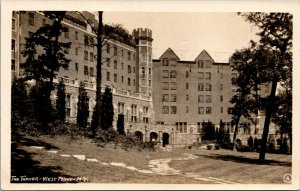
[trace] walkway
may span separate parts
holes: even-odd
[[[212,177],[204,177],[199,174],[195,173],[185,173],[170,167],[169,164],[172,160],[193,160],[198,158],[198,157],[192,154],[190,154],[184,153],[188,156],[184,158],[169,158],[159,159],[149,160],[148,165],[149,169],[137,169],[136,167],[132,166],[128,166],[125,164],[121,162],[112,162],[108,163],[104,162],[100,162],[96,159],[92,158],[88,158],[87,159],[85,155],[71,155],[60,153],[59,154],[57,150],[47,150],[48,153],[57,154],[62,157],[72,157],[82,161],[93,162],[98,163],[105,166],[113,166],[118,167],[125,168],[129,170],[135,171],[146,174],[156,174],[165,176],[168,175],[176,175],[183,176],[191,178],[202,181],[220,184],[234,184],[234,182],[227,181],[225,180]],[[36,149],[41,150],[45,150],[45,148],[41,146],[32,146],[30,147]]]

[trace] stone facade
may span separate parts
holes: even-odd
[[[125,132],[135,134],[145,141],[158,141],[162,146],[171,145],[175,147],[184,147],[201,142],[201,134],[202,122],[210,121],[218,128],[221,119],[225,123],[225,127],[232,136],[233,128],[230,123],[232,115],[228,112],[232,106],[229,101],[235,92],[235,88],[231,83],[231,78],[237,74],[232,71],[229,63],[217,63],[204,49],[194,61],[183,61],[176,55],[172,49],[168,49],[158,60],[152,60],[152,30],[139,28],[133,31],[131,44],[107,39],[102,49],[102,93],[105,86],[111,87],[113,95],[114,117],[113,127],[116,129],[118,114],[123,114],[125,118]],[[71,60],[67,69],[60,68],[53,83],[57,83],[60,79],[64,80],[66,87],[67,116],[69,121],[76,122],[79,83],[84,82],[89,98],[89,123],[91,122],[92,114],[95,103],[96,91],[96,63],[97,49],[93,45],[96,41],[96,36],[91,27],[84,18],[88,18],[97,27],[97,21],[94,15],[88,12],[80,12],[68,11],[66,16],[62,23],[68,29],[59,37],[59,41],[72,43],[70,49],[64,51],[67,58]],[[25,47],[26,39],[41,26],[49,24],[52,22],[40,12],[32,11],[24,13],[12,12],[12,76],[23,77],[23,71],[19,69],[21,64],[27,60],[20,53]],[[261,118],[256,126],[260,131],[252,131],[254,125],[245,121],[250,130],[240,131],[239,135],[243,141],[251,134],[260,135],[263,121]],[[270,88],[266,85],[261,91],[267,95]],[[39,54],[43,51],[39,48]],[[52,97],[55,99],[55,91]]]

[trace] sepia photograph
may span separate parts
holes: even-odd
[[[150,9],[151,2],[137,3],[134,8],[124,8],[118,0],[110,5],[117,4],[117,8],[97,5],[89,8],[80,0],[77,5],[70,9],[70,2],[52,8],[36,5],[31,8],[6,2],[8,9],[1,14],[1,52],[6,58],[1,60],[1,153],[1,167],[6,166],[1,171],[1,188],[5,190],[12,189],[94,189],[216,189],[299,189],[299,155],[295,141],[299,143],[299,134],[295,135],[294,120],[293,77],[295,73],[294,60],[300,49],[295,45],[295,24],[299,17],[291,3],[281,7],[275,2],[272,10],[260,9],[254,10],[240,9],[228,10],[219,5],[216,12],[210,4],[208,10],[198,9],[186,10],[194,4],[201,8],[201,1],[185,4],[188,8],[166,9],[170,3],[160,3],[164,8]],[[122,5],[131,6],[128,1]]]

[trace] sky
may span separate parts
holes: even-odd
[[[211,55],[215,62],[228,62],[229,58],[236,50],[248,47],[251,39],[256,41],[260,38],[256,34],[258,30],[256,27],[247,22],[240,16],[235,13],[206,13],[154,12],[103,12],[103,22],[106,24],[122,24],[131,34],[134,28],[148,28],[152,30],[153,44],[153,58],[158,59],[169,47],[173,49],[175,53],[179,56],[180,60],[186,60],[193,61],[199,54],[204,49]]]

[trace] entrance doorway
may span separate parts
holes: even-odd
[[[150,141],[157,141],[158,135],[156,132],[151,132],[150,135]]]
[[[169,134],[167,133],[163,133],[163,147],[165,147],[165,145],[169,144]]]
[[[143,139],[143,133],[139,131],[135,131],[135,135],[142,143]]]

